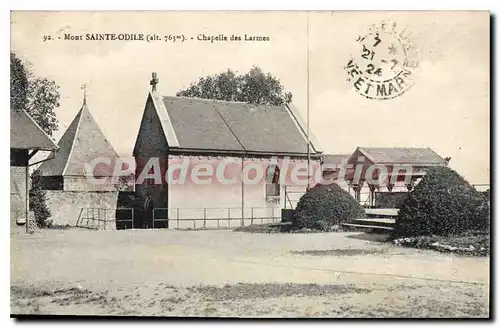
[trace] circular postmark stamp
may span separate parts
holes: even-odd
[[[352,55],[344,69],[346,70],[348,83],[352,84],[357,93],[369,99],[393,99],[405,93],[414,83],[414,76],[415,70],[419,67],[418,50],[409,38],[410,34],[406,29],[398,29],[396,22],[385,21],[378,25],[373,25],[369,28],[367,33],[358,37],[356,41],[359,46],[359,52]]]

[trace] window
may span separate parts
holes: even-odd
[[[266,172],[266,198],[273,197],[279,197],[280,195],[280,186],[279,181],[280,171],[278,166],[276,165],[269,165]]]

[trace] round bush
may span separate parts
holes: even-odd
[[[308,190],[300,199],[298,203],[294,214],[293,221],[294,226],[298,228],[306,228],[326,231],[330,230],[333,226],[348,222],[356,219],[365,217],[365,213],[363,208],[359,204],[351,195],[336,184],[319,184]]]
[[[407,198],[400,209],[396,222],[394,232],[396,237],[402,237],[432,235],[440,235],[444,236],[458,234],[471,230],[485,230],[489,225],[489,207],[486,203],[487,199],[476,190],[456,172],[447,167],[434,167],[428,169],[427,173],[413,191],[409,193]]]

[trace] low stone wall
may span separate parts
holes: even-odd
[[[81,192],[52,190],[47,190],[46,195],[47,205],[51,212],[53,225],[70,226],[75,226],[76,224],[82,208],[91,208],[114,209],[117,207],[118,196],[119,192],[117,191],[99,192]]]

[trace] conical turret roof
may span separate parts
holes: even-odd
[[[104,135],[91,114],[85,100],[82,107],[58,143],[59,149],[54,158],[43,163],[38,170],[42,176],[86,176],[90,175],[101,176],[111,176],[115,161],[118,159],[118,155]],[[94,172],[87,172],[86,164],[91,163],[99,158],[108,158],[110,161],[110,166],[108,170],[94,170]]]

